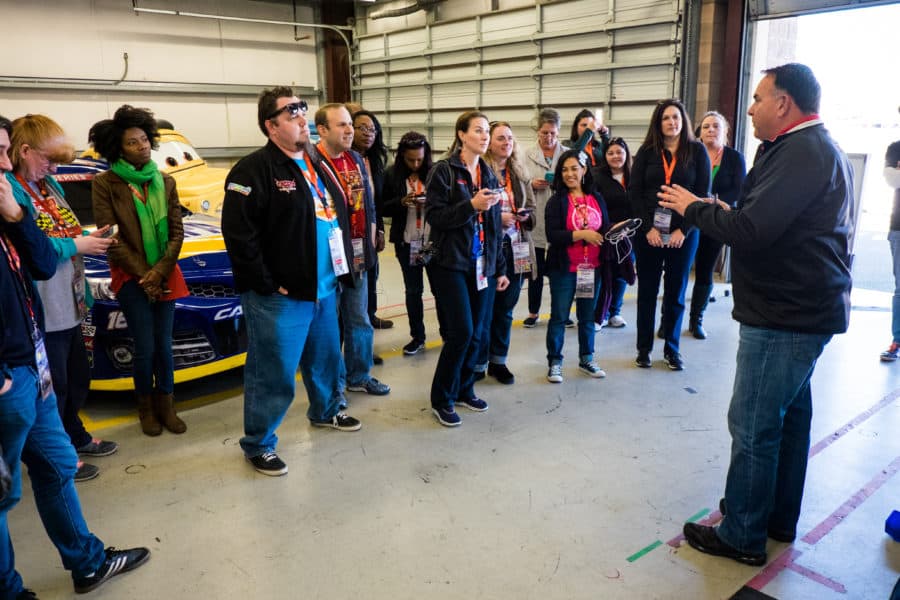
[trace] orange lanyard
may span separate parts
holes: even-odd
[[[517,212],[510,174],[509,173],[509,167],[503,169],[504,179],[504,187],[508,195],[510,209],[513,215],[515,216]],[[520,222],[516,219],[514,223],[516,230],[518,231],[520,227]]]
[[[324,190],[320,186],[318,176],[308,158],[308,156],[305,152],[303,158],[303,168],[300,169],[310,188],[314,189],[323,207],[325,214],[327,220],[331,222],[332,218]]]
[[[413,180],[414,175],[411,175],[407,180],[408,188],[416,195],[420,195],[424,191],[424,187],[416,174]],[[416,229],[421,230],[423,225],[422,222],[422,206],[417,202],[415,206],[416,214]]]
[[[476,227],[480,244],[479,249],[480,254],[484,252],[484,242],[485,238],[483,222],[483,211],[478,211],[477,216],[477,225]],[[476,192],[481,189],[482,177],[480,166],[480,159],[479,162],[476,166],[476,178],[477,182],[476,187]]]
[[[139,199],[142,203],[147,204],[148,183],[144,183],[143,187],[143,191],[139,190],[137,187],[130,183],[129,182],[128,186],[133,195]]]
[[[722,149],[719,149],[715,157],[714,158],[711,162],[711,167],[714,168],[720,165],[722,159],[723,153],[724,148],[720,148]]]
[[[53,230],[53,234],[60,234],[70,237],[80,237],[82,230],[77,221],[70,226],[59,211],[59,207],[55,199],[48,190],[45,182],[41,180],[37,182],[40,192],[39,196],[34,190],[20,175],[16,174],[15,178],[32,199],[32,203],[35,208],[49,216],[53,221],[54,225]],[[51,237],[56,237],[56,235],[51,235]]]
[[[593,150],[594,146],[594,142],[593,140],[588,143],[586,149],[587,153],[590,158],[592,166],[596,166],[596,159]]]
[[[674,170],[677,163],[677,158],[673,155],[671,164],[668,162],[665,155],[665,151],[662,151],[661,154],[663,165],[665,177],[665,183],[667,186],[671,185],[671,181]]]
[[[342,186],[345,192],[346,201],[349,207],[352,196],[352,191],[348,181],[344,177],[344,176],[325,149],[323,142],[320,142],[317,146],[320,153],[326,160],[329,163],[339,179]],[[349,158],[355,169],[357,167],[356,162]],[[357,207],[351,207],[355,209]]]

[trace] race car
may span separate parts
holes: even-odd
[[[247,338],[239,297],[233,288],[233,276],[221,233],[218,217],[193,213],[185,208],[184,224],[185,236],[179,263],[190,292],[189,296],[176,301],[173,338],[174,374],[176,383],[199,378],[244,365],[246,357]],[[91,363],[92,373],[91,389],[109,391],[134,389],[131,374],[134,346],[125,317],[110,287],[110,276],[106,258],[102,256],[86,256],[85,261],[87,282],[95,302],[82,328]],[[66,191],[66,198],[81,222],[88,229],[92,228],[93,219],[90,187],[93,177],[109,168],[107,163],[101,159],[84,156],[69,165],[61,165],[55,177]],[[181,182],[177,177],[178,187],[181,193]]]

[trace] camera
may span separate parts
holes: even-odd
[[[420,252],[416,257],[415,261],[418,266],[425,266],[437,255],[437,249],[431,241],[424,243]]]

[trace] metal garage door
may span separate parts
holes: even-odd
[[[561,137],[567,138],[572,119],[581,108],[602,109],[605,123],[630,141],[642,141],[652,109],[658,99],[680,94],[683,84],[682,61],[685,0],[561,0],[399,29],[382,27],[383,33],[367,34],[369,22],[359,23],[352,67],[356,75],[353,87],[354,99],[381,117],[389,145],[411,128],[428,134],[436,151],[447,148],[452,138],[455,119],[462,110],[479,107],[493,119],[507,120],[520,130],[519,137],[528,144],[533,135],[524,128],[533,126],[537,108],[555,106],[563,115]]]
[[[898,0],[749,0],[749,16],[751,20],[792,16],[835,10],[848,9],[894,3]]]

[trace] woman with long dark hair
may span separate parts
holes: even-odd
[[[627,189],[631,176],[632,157],[628,145],[622,137],[611,138],[606,148],[603,162],[591,170],[595,185],[605,201],[609,214],[611,225],[631,218],[635,215],[628,198]],[[597,304],[595,319],[597,324],[617,328],[625,327],[627,323],[620,314],[626,289],[630,282],[634,283],[633,251],[631,256],[618,263],[618,255],[614,271],[627,270],[627,277],[622,272],[614,273],[611,278],[609,293],[604,292]]]
[[[386,171],[383,192],[383,207],[385,216],[391,217],[390,241],[394,246],[396,256],[400,264],[405,290],[405,298],[411,341],[403,347],[403,353],[409,357],[424,349],[426,338],[423,301],[424,285],[424,266],[426,259],[423,254],[428,238],[429,228],[424,219],[425,203],[425,182],[432,165],[431,148],[425,136],[415,131],[409,131],[402,136],[397,146],[394,163]]]
[[[113,290],[125,315],[134,343],[133,376],[142,432],[151,436],[159,435],[164,427],[174,433],[185,433],[187,425],[177,416],[174,406],[174,363],[172,341],[175,300],[190,295],[177,262],[184,236],[181,208],[174,179],[160,171],[151,157],[151,149],[158,147],[157,123],[150,110],[124,105],[116,111],[113,118],[97,123],[90,129],[89,138],[97,152],[110,163],[110,169],[94,178],[92,188],[93,209],[97,227],[117,225],[116,243],[108,248],[108,258]]]
[[[746,174],[746,166],[742,154],[726,145],[729,129],[728,121],[719,112],[711,111],[705,114],[701,120],[697,133],[707,152],[711,165],[711,189],[713,200],[720,200],[732,208],[736,206]],[[691,295],[691,302],[689,320],[689,331],[696,339],[706,339],[706,333],[702,325],[704,315],[713,287],[713,271],[724,244],[701,232],[695,259],[695,277]]]
[[[505,290],[509,283],[505,273],[505,261],[501,250],[503,231],[497,178],[483,157],[489,146],[489,126],[487,116],[478,111],[466,111],[456,120],[454,141],[447,157],[437,162],[429,173],[426,185],[425,220],[430,225],[434,254],[426,268],[436,301],[440,328],[444,343],[437,364],[431,390],[432,410],[439,422],[448,428],[462,423],[454,407],[459,404],[477,412],[487,411],[488,404],[474,395],[475,368],[485,315],[491,308],[486,289],[495,285],[498,292]]]
[[[582,109],[574,118],[567,145],[570,149],[575,146],[585,130],[589,129],[595,133],[599,133],[601,140],[592,139],[584,150],[588,157],[589,161],[587,165],[589,169],[602,164],[604,152],[610,138],[609,128],[597,119],[596,115],[593,111],[586,109]]]
[[[376,229],[377,235],[375,247],[378,254],[385,249],[385,228],[383,218],[383,187],[388,155],[388,149],[383,140],[382,128],[376,116],[368,110],[358,110],[352,114],[354,133],[352,148],[361,155],[368,170],[376,211]],[[393,321],[376,317],[377,301],[377,281],[379,270],[377,254],[375,264],[369,271],[367,279],[368,289],[368,315],[374,329],[387,329],[393,327]],[[380,364],[381,358],[376,356],[375,364]]]
[[[681,371],[684,367],[679,345],[684,306],[685,291],[691,266],[698,243],[698,230],[684,224],[681,216],[658,205],[657,195],[663,185],[679,184],[698,196],[705,197],[709,195],[710,167],[707,151],[692,135],[689,119],[681,102],[676,99],[667,99],[658,103],[653,113],[646,137],[635,157],[629,189],[629,197],[635,215],[643,220],[635,239],[638,285],[637,312],[637,367],[650,368],[657,295],[661,276],[665,272],[661,328],[665,339],[664,358],[669,370]]]
[[[585,153],[569,149],[559,158],[553,182],[554,194],[548,203],[545,215],[545,226],[549,243],[546,267],[550,281],[551,303],[551,316],[546,336],[547,356],[549,367],[547,378],[551,383],[561,383],[563,379],[562,369],[565,323],[574,300],[576,307],[579,353],[579,369],[591,377],[602,378],[606,375],[594,359],[595,328],[593,316],[602,285],[600,274],[603,233],[609,228],[609,218],[603,198],[596,193],[588,166],[589,159]]]

